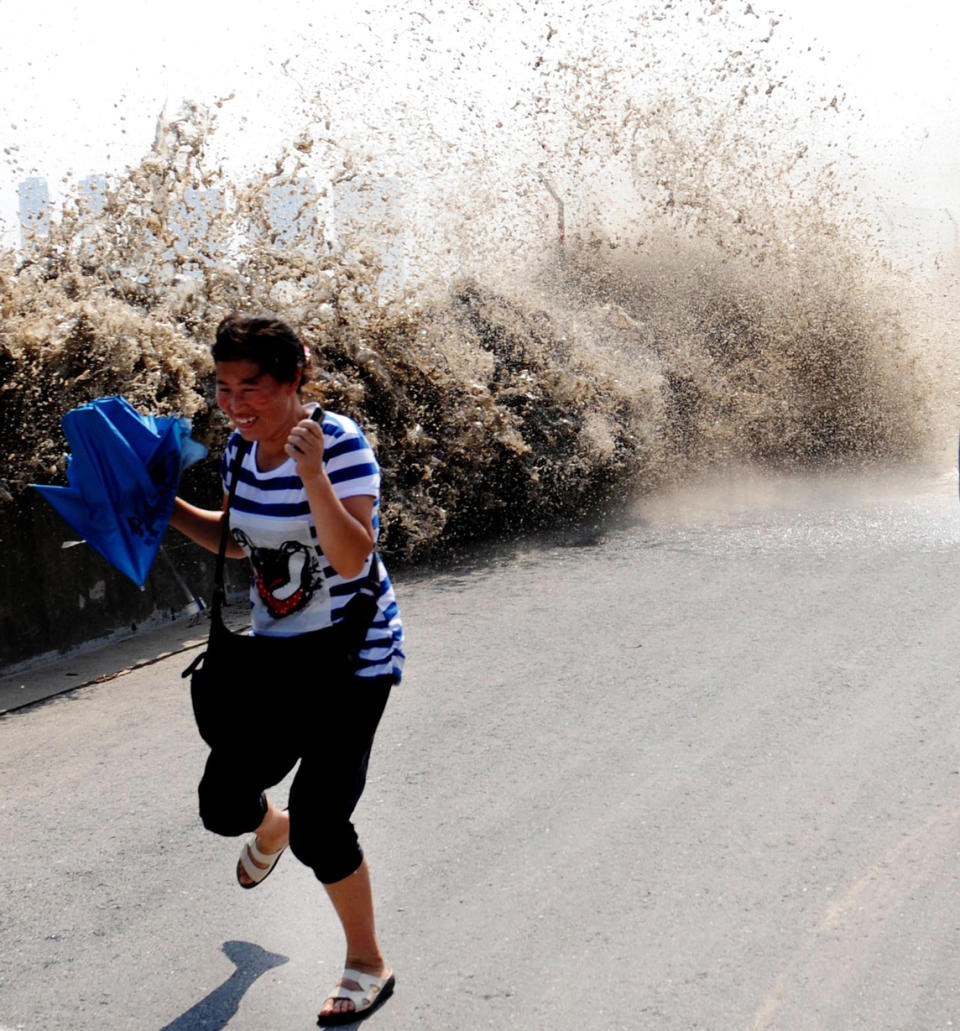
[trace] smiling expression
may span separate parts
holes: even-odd
[[[263,372],[256,363],[248,360],[237,360],[216,363],[217,386],[217,403],[246,440],[264,443],[285,441],[292,427],[302,415],[302,407],[296,391],[297,382],[280,382],[271,374]]]

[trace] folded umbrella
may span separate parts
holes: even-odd
[[[191,421],[184,417],[156,417],[141,414],[120,396],[97,399],[65,413],[61,423],[71,450],[67,468],[68,487],[31,484],[94,549],[138,585],[143,586],[169,521],[181,472],[207,455],[206,448],[190,438]]]

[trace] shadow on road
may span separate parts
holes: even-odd
[[[237,968],[228,979],[180,1016],[164,1027],[161,1031],[217,1031],[224,1028],[236,1013],[241,999],[246,992],[259,977],[268,970],[288,962],[288,957],[269,952],[254,944],[241,941],[226,941],[221,948]]]

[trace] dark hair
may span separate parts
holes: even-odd
[[[217,328],[215,341],[211,349],[214,362],[248,360],[256,364],[262,372],[268,373],[280,382],[293,382],[297,377],[298,372],[302,373],[300,385],[307,381],[308,351],[296,332],[283,320],[267,314],[255,316],[233,313],[224,318]]]

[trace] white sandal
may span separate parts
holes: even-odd
[[[395,986],[395,976],[391,973],[385,979],[351,968],[345,968],[341,979],[325,1001],[344,999],[350,1000],[354,1004],[354,1009],[342,1012],[318,1013],[317,1021],[320,1026],[332,1026],[360,1021],[369,1016],[391,996]],[[356,988],[350,987],[352,983]]]
[[[238,882],[242,888],[249,889],[257,886],[271,873],[287,846],[282,847],[278,852],[270,854],[263,853],[257,846],[257,839],[255,834],[244,845],[238,863],[237,876]],[[245,883],[240,880],[240,869],[250,878],[251,883]],[[258,867],[257,863],[266,865]]]

